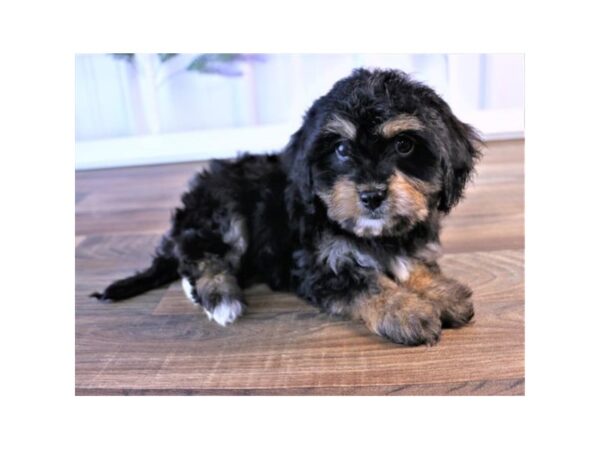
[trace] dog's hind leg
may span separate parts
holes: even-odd
[[[208,317],[224,327],[234,321],[244,312],[246,305],[236,277],[242,257],[247,247],[247,232],[244,219],[235,215],[227,221],[227,225],[222,232],[222,240],[226,247],[226,252],[206,253],[194,259],[184,256],[180,263],[179,272],[182,278],[182,285],[184,293],[194,303],[202,306]]]
[[[246,306],[239,286],[235,277],[222,259],[213,255],[200,261],[183,263],[180,269],[182,273],[182,287],[187,297],[193,302],[202,306],[209,319],[213,320],[219,324],[225,326],[235,321],[243,312]]]
[[[104,301],[109,300],[114,301],[118,301],[126,299],[167,284],[178,279],[178,261],[173,252],[174,243],[168,237],[164,237],[157,248],[151,266],[131,276],[116,281],[112,283],[102,292],[93,292],[91,296]]]

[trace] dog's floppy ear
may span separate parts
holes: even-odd
[[[481,140],[477,132],[473,127],[460,121],[452,112],[450,108],[443,100],[439,99],[436,106],[446,129],[446,135],[445,150],[442,156],[443,184],[439,205],[440,211],[447,213],[458,203],[462,196],[466,183],[471,177],[475,164],[480,156]]]
[[[299,236],[301,241],[310,241],[313,237],[313,229],[315,224],[316,208],[311,165],[311,146],[314,139],[310,132],[311,127],[309,123],[315,116],[310,110],[306,116],[302,127],[292,135],[290,141],[282,155],[282,162],[288,177],[288,185],[285,192],[286,206],[292,225],[298,228]]]
[[[296,204],[300,198],[304,214],[310,214],[314,213],[315,204],[310,156],[310,137],[308,131],[309,126],[308,123],[312,115],[309,111],[301,128],[293,134],[283,154],[283,161],[290,183],[288,187],[288,200]]]

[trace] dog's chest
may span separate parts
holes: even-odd
[[[347,238],[325,234],[317,245],[317,261],[328,266],[335,274],[339,274],[342,268],[354,265],[360,268],[372,269],[390,275],[399,282],[407,281],[415,264],[420,261],[434,261],[439,255],[438,247],[429,242],[412,254],[407,254],[400,249],[392,249],[370,245],[363,245]]]

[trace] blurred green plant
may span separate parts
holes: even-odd
[[[185,70],[194,72],[203,73],[216,74],[228,76],[239,76],[243,73],[235,64],[241,62],[260,59],[259,55],[251,54],[240,54],[228,53],[218,54],[197,54],[186,67]],[[117,59],[122,59],[131,64],[135,64],[135,53],[113,53],[112,56]],[[158,53],[156,55],[162,64],[163,63],[179,56],[181,54],[164,54]]]

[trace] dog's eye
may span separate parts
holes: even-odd
[[[347,160],[349,156],[349,150],[348,145],[344,144],[345,143],[340,143],[335,147],[335,151],[338,158],[343,161]]]
[[[396,139],[395,146],[396,150],[401,154],[405,156],[411,153],[414,148],[414,143],[413,139],[407,136],[401,136]]]

